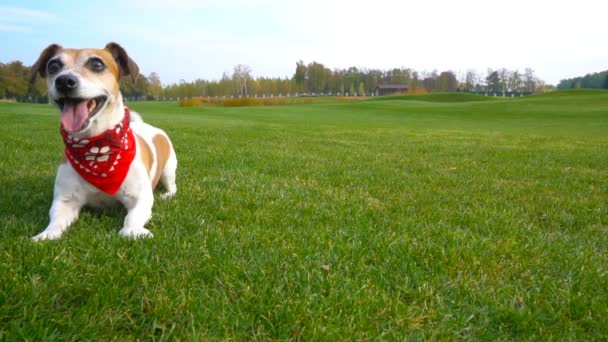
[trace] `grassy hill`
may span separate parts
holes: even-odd
[[[431,94],[425,99],[395,98],[389,101],[367,101],[274,107],[229,108],[217,107],[180,108],[176,103],[133,103],[129,105],[151,123],[167,130],[178,153],[178,196],[166,202],[157,198],[149,226],[155,238],[133,242],[118,237],[125,210],[85,211],[59,242],[34,243],[29,239],[46,227],[56,167],[62,157],[58,112],[47,105],[0,103],[1,134],[0,206],[0,339],[80,339],[84,340],[133,339],[260,339],[359,340],[365,339],[596,340],[608,335],[608,110],[608,93],[581,91],[511,99],[447,100],[450,94]]]
[[[564,98],[569,101],[574,100],[578,100],[582,98],[587,98],[593,102],[600,98],[608,95],[608,90],[600,89],[571,89],[567,90],[563,90],[531,95],[527,98],[541,98],[545,99],[554,98]]]
[[[398,95],[378,97],[374,97],[369,99],[371,101],[380,101],[403,100],[419,101],[434,102],[462,102],[485,101],[496,100],[496,98],[474,94],[466,93],[455,93],[440,93],[420,94]]]

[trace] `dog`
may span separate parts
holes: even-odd
[[[65,147],[65,156],[58,168],[54,186],[54,195],[49,214],[51,222],[42,232],[32,238],[36,241],[58,239],[78,217],[81,209],[85,206],[104,208],[122,204],[128,211],[120,235],[132,238],[153,237],[152,233],[144,227],[151,217],[154,199],[153,190],[159,182],[164,188],[161,198],[165,199],[177,194],[176,178],[177,158],[171,142],[166,133],[160,129],[144,123],[139,115],[125,107],[119,86],[120,79],[129,75],[134,78],[139,75],[139,68],[118,43],[110,42],[102,49],[66,49],[54,43],[44,49],[32,67],[31,83],[38,75],[46,79],[49,101],[57,107],[61,113],[60,131]]]

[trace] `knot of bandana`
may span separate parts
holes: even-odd
[[[60,131],[65,145],[65,156],[72,166],[81,177],[100,190],[111,195],[115,195],[126,177],[136,153],[135,137],[130,127],[130,111],[125,106],[125,114],[122,120],[114,127],[94,137],[76,138],[62,127]]]

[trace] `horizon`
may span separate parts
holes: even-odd
[[[219,80],[224,72],[230,74],[237,63],[251,66],[253,77],[292,78],[298,60],[308,63],[315,61],[332,70],[352,67],[385,70],[405,67],[419,72],[444,71],[451,70],[457,74],[472,69],[481,74],[488,68],[504,68],[522,71],[528,67],[534,70],[537,77],[549,84],[556,85],[562,80],[608,69],[608,47],[602,44],[603,14],[608,6],[588,0],[578,1],[575,7],[564,1],[539,1],[532,3],[516,0],[506,5],[473,0],[457,3],[439,0],[422,3],[406,4],[390,0],[381,0],[371,7],[359,1],[336,1],[329,3],[313,0],[302,6],[295,2],[239,0],[215,4],[208,1],[181,0],[172,2],[135,0],[126,4],[110,0],[99,9],[95,4],[70,1],[55,4],[38,1],[11,1],[0,4],[0,37],[8,48],[0,52],[0,61],[7,63],[17,59],[31,66],[44,48],[53,42],[73,48],[102,47],[109,41],[115,41],[123,46],[140,67],[140,72],[146,76],[153,72],[157,73],[164,85],[199,79]]]

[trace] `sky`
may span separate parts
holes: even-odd
[[[29,65],[33,64],[43,49],[51,43],[73,48],[102,47],[111,40],[121,44],[147,77],[151,72],[157,72],[164,84],[201,79],[220,79],[225,71],[230,75],[236,64],[249,64],[255,77],[293,77],[297,61],[322,63],[329,69],[354,67],[386,70],[403,67],[421,71],[453,71],[457,74],[472,69],[484,74],[488,68],[504,68],[523,71],[527,67],[533,68],[537,77],[550,84],[556,84],[561,80],[608,69],[608,1],[604,0],[500,0],[417,0],[335,0],[216,0],[150,0],[60,1],[0,0],[0,63],[20,60]]]

